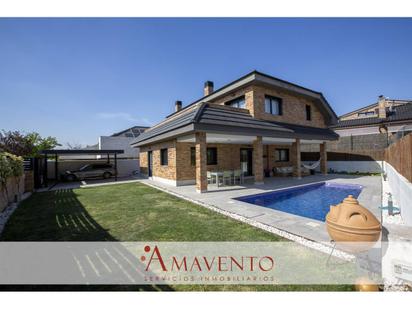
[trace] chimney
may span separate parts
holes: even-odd
[[[204,96],[206,96],[212,93],[213,91],[214,85],[212,81],[206,81],[204,85]]]
[[[182,108],[182,101],[175,101],[175,112],[177,112],[181,110]]]
[[[386,104],[386,100],[384,96],[382,95],[381,94],[378,98],[378,117],[381,118],[385,118],[387,117]]]

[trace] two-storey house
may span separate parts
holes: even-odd
[[[208,186],[207,172],[214,170],[241,170],[245,177],[253,177],[256,183],[262,183],[264,179],[264,170],[271,171],[274,167],[291,166],[295,177],[301,177],[302,173],[300,146],[305,143],[319,144],[321,172],[327,174],[326,141],[335,140],[339,137],[327,127],[337,122],[337,116],[325,98],[321,93],[303,87],[259,72],[254,71],[216,90],[212,82],[206,82],[204,88],[204,97],[182,108],[180,100],[175,103],[175,111],[163,121],[147,130],[134,140],[132,146],[140,148],[140,164],[141,172],[155,180],[175,185],[196,184],[197,192],[205,192]]]

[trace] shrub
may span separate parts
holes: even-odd
[[[20,191],[20,179],[19,177],[23,175],[24,171],[23,164],[23,158],[9,153],[4,152],[0,152],[0,185],[2,193],[5,192],[6,199],[8,200],[9,194],[7,187],[7,178],[14,176],[19,193]]]
[[[7,153],[0,153],[0,183],[3,185],[5,185],[8,178],[12,176],[13,176],[13,170],[11,164],[11,160],[8,158]]]

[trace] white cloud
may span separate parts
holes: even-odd
[[[114,113],[106,112],[104,113],[100,113],[96,114],[97,118],[102,119],[117,119],[135,123],[137,125],[143,124],[151,126],[154,124],[151,121],[146,118],[141,118],[135,117],[129,113],[119,112]]]

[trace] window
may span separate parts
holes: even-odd
[[[270,96],[265,96],[265,112],[270,114],[277,115],[282,115],[282,100],[283,99]]]
[[[160,150],[160,155],[161,165],[168,165],[168,149],[166,148]]]
[[[358,117],[367,117],[374,116],[375,114],[375,112],[373,111],[369,111],[367,112],[362,112],[358,113]]]
[[[191,165],[194,166],[196,165],[196,151],[195,147],[191,147],[190,151],[190,155]]]
[[[217,148],[207,148],[207,165],[217,165]],[[191,165],[194,166],[196,165],[196,151],[195,147],[191,147],[190,156]]]
[[[217,148],[207,148],[207,165],[217,165]]]
[[[289,160],[289,149],[275,149],[275,161],[278,162],[288,162]]]
[[[311,107],[310,105],[306,105],[306,119],[307,121],[311,121]]]
[[[225,105],[238,108],[245,108],[246,106],[245,101],[245,97],[243,96],[240,97],[230,101],[226,102]]]

